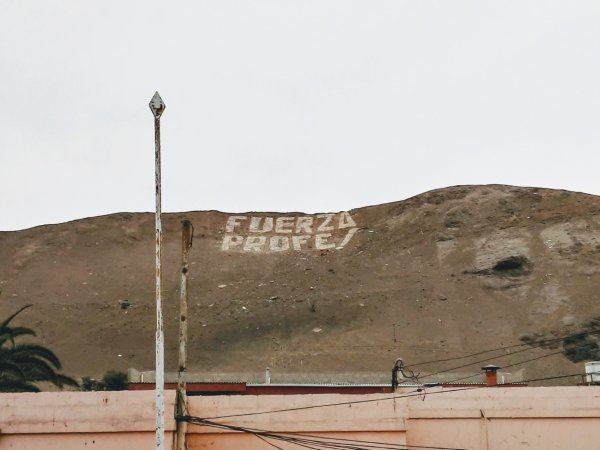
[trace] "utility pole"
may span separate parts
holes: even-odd
[[[156,343],[155,366],[155,391],[156,395],[155,399],[156,419],[156,450],[164,450],[164,437],[165,433],[164,426],[164,412],[165,408],[164,403],[164,339],[162,309],[161,280],[161,258],[162,236],[161,213],[161,155],[160,132],[160,118],[166,106],[157,91],[149,102],[149,106],[154,116],[155,138],[155,187],[156,203],[155,226],[156,235],[155,239],[156,271]]]
[[[179,348],[178,369],[177,404],[177,415],[180,417],[187,414],[187,404],[186,381],[185,377],[187,362],[187,350],[188,328],[187,323],[189,275],[189,254],[192,246],[193,234],[193,225],[188,219],[182,220],[182,260],[181,273],[180,296]],[[180,419],[177,422],[177,450],[187,450],[186,442],[187,422]]]

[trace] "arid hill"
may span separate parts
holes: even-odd
[[[398,356],[408,364],[463,356],[486,350],[530,343],[457,360],[431,363],[413,368],[422,375],[445,371],[422,381],[466,377],[490,362],[500,366],[507,380],[533,379],[583,371],[583,361],[600,359],[595,331],[600,331],[600,197],[555,190],[492,185],[452,187],[433,191],[399,202],[332,214],[191,212],[164,215],[164,283],[167,369],[176,370],[181,218],[190,218],[195,228],[190,270],[190,369],[205,372],[257,372],[269,366],[274,373],[361,372],[388,372]],[[0,318],[27,304],[34,304],[15,322],[36,328],[40,341],[54,350],[63,361],[65,372],[73,376],[98,375],[109,369],[152,370],[154,363],[154,214],[122,213],[0,234]],[[574,383],[577,379],[555,379],[549,384]],[[535,341],[558,338],[539,347]]]

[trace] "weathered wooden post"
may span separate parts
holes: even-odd
[[[178,372],[177,403],[177,408],[178,416],[182,416],[187,414],[187,406],[186,383],[185,375],[187,364],[187,349],[188,329],[187,324],[188,312],[189,262],[189,255],[193,239],[193,225],[188,219],[182,220],[182,264],[181,269],[180,302],[179,341]],[[186,442],[187,422],[178,419],[177,424],[177,450],[187,450]]]

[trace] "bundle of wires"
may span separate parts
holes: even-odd
[[[283,442],[305,448],[316,450],[326,450],[330,449],[341,450],[409,450],[413,449],[438,450],[467,450],[458,448],[446,447],[436,447],[399,444],[353,439],[345,439],[319,436],[308,434],[273,432],[264,430],[231,425],[217,422],[193,416],[182,416],[178,419],[189,423],[233,431],[248,433],[260,439],[270,446],[282,450],[282,448],[271,441]]]

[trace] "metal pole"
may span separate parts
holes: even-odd
[[[155,134],[155,183],[156,205],[155,223],[156,239],[156,244],[155,249],[156,259],[156,347],[155,370],[155,388],[156,398],[155,402],[156,416],[156,450],[164,450],[164,365],[164,340],[162,310],[161,279],[161,258],[162,236],[161,213],[161,156],[160,133],[160,118],[165,108],[165,105],[157,91],[149,102],[149,106],[154,116]]]
[[[193,225],[188,219],[182,220],[182,263],[181,274],[180,297],[180,312],[179,345],[177,402],[178,416],[187,415],[187,406],[186,383],[185,376],[187,361],[187,346],[188,330],[187,323],[189,274],[189,253],[192,246],[193,234]],[[177,450],[187,450],[186,442],[187,422],[179,420],[177,422]]]

